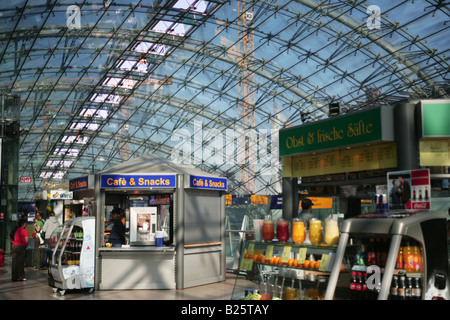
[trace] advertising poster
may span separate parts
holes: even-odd
[[[411,209],[415,210],[426,209],[430,209],[431,205],[430,174],[428,169],[422,169],[418,170],[413,170],[393,172],[388,173],[388,204],[390,210],[399,209]]]

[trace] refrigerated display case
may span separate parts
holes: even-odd
[[[51,263],[49,269],[49,284],[53,289],[55,293],[59,291],[63,296],[67,290],[88,288],[91,293],[94,288],[95,247],[95,217],[82,217],[69,220],[64,223],[61,230],[56,244],[53,249]]]
[[[332,268],[325,296],[326,300],[338,299],[419,300],[449,300],[449,294],[447,234],[446,218],[445,214],[439,212],[423,211],[390,211],[380,214],[365,214],[344,221],[336,254],[336,263]],[[351,268],[342,272],[338,266],[342,261],[346,261]],[[349,243],[353,243],[356,250],[349,250]]]

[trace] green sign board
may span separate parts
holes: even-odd
[[[281,157],[310,152],[361,144],[378,141],[382,141],[385,135],[382,128],[383,122],[392,124],[392,118],[392,113],[382,116],[384,109],[379,108],[340,117],[291,128],[280,130],[279,135],[279,148]],[[389,136],[393,138],[393,127],[387,130],[391,131]]]
[[[421,101],[422,109],[421,107],[422,119],[422,137],[450,137],[450,101],[437,100],[437,101]]]

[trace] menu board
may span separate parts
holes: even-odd
[[[331,174],[368,170],[373,170],[393,167],[397,167],[397,154],[396,143],[385,143],[375,145],[356,148],[338,150],[316,154],[302,155],[292,157],[292,177],[304,177]],[[290,170],[285,170],[282,172],[288,174]],[[289,165],[288,160],[284,164]]]
[[[420,166],[450,166],[450,139],[446,140],[436,140],[422,140],[419,142],[420,158]]]

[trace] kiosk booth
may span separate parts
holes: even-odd
[[[95,289],[179,289],[221,281],[225,280],[225,192],[227,188],[227,180],[153,155],[144,155],[95,174],[95,190],[96,244]],[[119,247],[109,247],[105,226],[112,206],[121,209],[125,218],[127,243]]]

